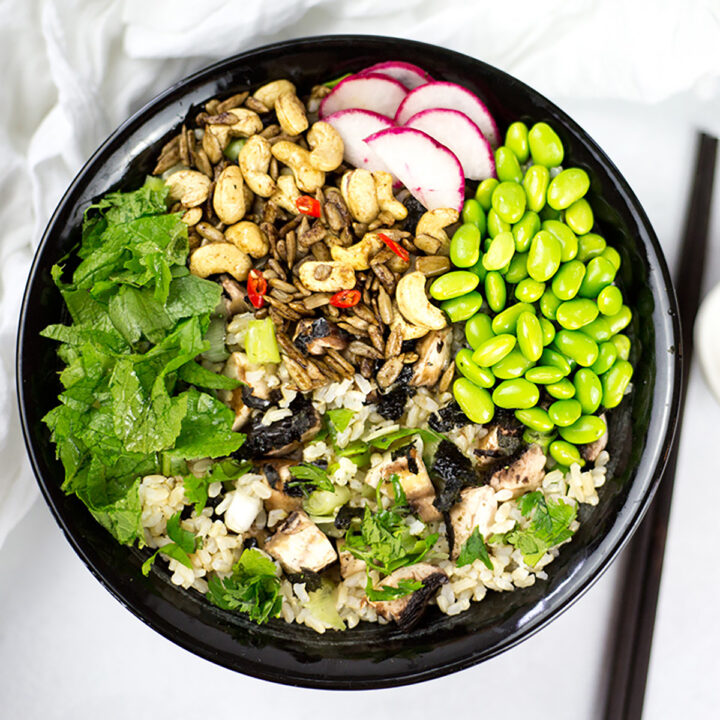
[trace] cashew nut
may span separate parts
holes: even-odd
[[[373,171],[372,173],[375,184],[376,194],[380,210],[388,213],[396,220],[400,221],[407,217],[407,209],[402,203],[395,199],[392,189],[393,180],[391,174],[383,171]]]
[[[269,83],[256,90],[252,97],[258,100],[270,109],[274,108],[277,98],[282,94],[288,92],[296,93],[296,89],[293,83],[285,79],[281,79]]]
[[[263,127],[262,121],[257,113],[251,110],[244,108],[236,108],[226,111],[235,116],[237,120],[233,125],[227,126],[229,134],[234,137],[249,137],[261,131]]]
[[[272,146],[272,153],[275,158],[286,165],[293,171],[297,187],[304,192],[313,193],[325,184],[325,173],[314,168],[310,162],[310,153],[299,145],[284,140],[276,143]]]
[[[194,275],[204,278],[215,274],[228,273],[233,276],[236,280],[243,281],[247,278],[248,273],[252,266],[252,262],[249,256],[234,245],[227,243],[211,243],[200,247],[191,254],[189,267],[190,272]]]
[[[430,330],[429,328],[422,326],[408,323],[399,312],[397,302],[393,302],[392,308],[393,318],[390,327],[393,333],[398,327],[403,341],[410,340],[415,340],[425,336]]]
[[[300,266],[298,273],[301,283],[309,290],[319,292],[336,292],[340,290],[354,288],[356,282],[355,273],[351,265],[345,262],[333,261],[329,262],[317,261],[307,261]]]
[[[166,178],[165,182],[169,189],[168,199],[171,201],[180,201],[185,208],[189,208],[199,206],[208,198],[211,182],[209,178],[201,172],[190,170],[180,170],[170,175]]]
[[[255,258],[260,258],[265,256],[269,250],[269,244],[265,235],[256,223],[244,221],[227,227],[225,231],[225,236],[228,241],[232,243],[241,250]]]
[[[278,121],[285,133],[291,136],[296,136],[308,129],[308,120],[306,115],[305,106],[297,96],[294,91],[281,93],[277,98],[275,104],[275,109]]]
[[[295,202],[301,197],[295,182],[294,176],[290,174],[281,174],[277,180],[277,190],[270,196],[270,201],[279,207],[295,215],[300,214]]]
[[[448,254],[450,240],[444,228],[456,222],[459,217],[458,211],[452,208],[437,208],[423,214],[416,225],[416,246],[424,252],[431,254]]]
[[[316,169],[324,171],[335,171],[343,161],[344,151],[344,144],[341,136],[333,126],[323,121],[318,121],[313,124],[306,136],[307,141],[312,151],[310,155],[310,162]]]
[[[213,207],[218,217],[223,223],[232,224],[242,219],[246,210],[246,205],[243,187],[243,177],[239,167],[235,165],[228,165],[220,174],[216,182],[213,197]]]
[[[197,224],[202,218],[203,213],[202,209],[198,207],[194,207],[186,211],[183,215],[181,219],[185,224],[189,226],[193,226]]]
[[[410,323],[438,331],[447,325],[446,317],[439,308],[431,304],[425,292],[426,277],[419,271],[415,271],[402,277],[397,284],[396,297],[399,311]]]
[[[347,172],[342,176],[340,190],[351,214],[358,222],[369,223],[377,217],[379,209],[375,188],[375,182],[371,173],[364,169],[358,169]]]
[[[348,247],[344,247],[339,245],[331,245],[330,250],[333,259],[347,263],[356,271],[368,270],[370,258],[378,252],[383,246],[383,242],[377,233],[366,233],[360,242]]]
[[[252,191],[260,197],[270,197],[275,190],[276,186],[275,182],[268,173],[269,166],[272,159],[271,146],[267,139],[259,135],[252,135],[241,149],[238,158],[238,163],[245,181]]]

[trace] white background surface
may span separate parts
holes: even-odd
[[[546,630],[500,657],[459,674],[409,688],[348,694],[285,688],[239,676],[192,656],[150,630],[125,610],[97,583],[68,546],[46,507],[39,500],[0,549],[0,719],[56,719],[227,716],[274,717],[284,711],[301,720],[341,714],[348,719],[481,715],[496,718],[528,717],[557,720],[595,718],[601,707],[601,688],[617,588],[618,562],[588,594]],[[718,19],[708,11],[710,3],[685,3],[675,25],[667,3],[629,3],[620,13],[618,3],[573,2],[550,36],[536,18],[526,16],[522,50],[503,41],[512,26],[506,12],[465,23],[460,2],[415,2],[413,11],[387,18],[372,0],[330,7],[318,0],[303,19],[286,11],[282,38],[332,30],[399,34],[452,46],[503,67],[547,93],[594,137],[624,173],[648,213],[673,268],[681,228],[697,126],[720,132],[720,92],[707,55],[709,39],[720,63]],[[689,393],[644,718],[716,718],[720,695],[720,624],[716,612],[720,575],[714,570],[718,533],[715,510],[720,502],[720,465],[714,447],[719,440],[720,408],[694,367]],[[172,62],[147,59],[153,54],[181,57],[203,28],[178,25],[165,4],[164,33],[157,3],[142,16],[139,3],[127,2],[121,12],[135,14],[120,44],[113,21],[120,17],[119,4],[61,2],[62,27],[75,39],[71,51],[101,73],[129,111],[202,62],[196,58]],[[52,156],[53,147],[41,147],[50,158],[32,178],[34,221],[41,225],[76,166],[124,116],[110,99],[70,155]],[[19,72],[12,80],[5,74],[0,94],[31,95],[19,82],[44,84],[48,59],[30,56],[35,38],[11,33],[10,14],[24,30],[41,22],[34,5],[21,3],[0,0],[1,46]],[[32,98],[33,115],[22,118],[11,112],[0,127],[1,187],[8,189],[10,160],[26,170],[29,136],[21,124],[46,121],[56,97],[49,95]],[[705,291],[720,280],[720,180],[716,186],[710,256],[707,263]],[[28,474],[10,419],[0,435],[5,480],[15,477],[17,463]],[[13,343],[7,261],[1,278],[3,343]],[[153,81],[120,88],[119,69],[147,68],[149,62],[155,74]],[[115,38],[106,48],[85,47],[73,20],[76,16],[86,30]],[[32,228],[5,223],[1,251],[11,242],[31,242]],[[226,47],[211,48],[217,58],[244,47],[226,28]],[[261,23],[263,13],[247,0],[245,12],[256,12],[263,39],[277,37]],[[211,33],[228,24],[227,13],[217,12]],[[564,61],[559,45],[582,53]],[[11,380],[11,369],[3,354],[5,381]],[[601,29],[618,25],[616,34],[602,35]],[[60,141],[61,122],[49,128]],[[63,64],[55,57],[52,66],[56,75]],[[187,10],[180,0],[173,7]]]

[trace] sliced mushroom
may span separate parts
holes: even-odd
[[[322,355],[328,347],[340,351],[344,350],[348,344],[348,340],[342,330],[324,317],[312,319],[308,318],[301,320],[297,325],[293,342],[301,351],[314,355]]]
[[[419,563],[410,566],[398,569],[383,580],[380,584],[392,587],[397,587],[399,581],[404,579],[422,582],[422,587],[414,592],[394,600],[370,602],[380,616],[388,620],[394,620],[402,629],[407,630],[417,623],[422,615],[429,600],[440,586],[449,581],[445,572],[434,566],[426,563]]]
[[[241,490],[235,490],[232,494],[231,501],[224,514],[224,521],[226,526],[235,533],[242,534],[248,531],[262,508],[262,502],[259,498],[252,496]]]
[[[517,497],[529,491],[537,490],[543,480],[546,457],[541,447],[536,444],[531,444],[512,460],[502,466],[491,474],[489,481],[490,486],[495,490],[510,490],[513,497]]]
[[[460,492],[460,500],[450,510],[449,515],[453,533],[452,560],[456,560],[463,546],[476,528],[486,539],[488,535],[488,530],[494,518],[498,505],[493,488],[488,486],[466,488]]]
[[[345,579],[359,572],[365,572],[366,566],[365,562],[357,558],[350,552],[344,548],[344,541],[339,539],[336,543],[337,547],[341,576]]]
[[[496,414],[495,421],[487,429],[487,434],[479,440],[473,452],[479,459],[480,466],[488,466],[500,458],[510,457],[518,450],[522,443],[522,426],[511,414],[500,411]]]
[[[442,330],[430,332],[418,344],[416,349],[420,357],[413,366],[413,374],[409,385],[433,387],[438,381],[442,372],[450,360],[452,328]]]
[[[325,534],[310,520],[306,513],[300,510],[292,513],[266,542],[264,549],[273,557],[278,560],[285,571],[290,573],[319,572],[337,560],[337,554],[332,544]]]
[[[283,510],[290,513],[301,509],[303,497],[302,489],[299,485],[287,487],[292,477],[289,469],[296,463],[288,460],[268,460],[260,463],[257,468],[263,476],[271,490],[271,496],[263,501],[267,511],[276,510]]]

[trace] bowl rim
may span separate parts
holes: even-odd
[[[654,497],[676,432],[682,380],[683,353],[677,300],[665,258],[656,234],[642,206],[620,171],[589,134],[560,108],[536,90],[505,72],[474,57],[437,45],[394,37],[368,34],[338,34],[309,36],[267,44],[217,61],[183,78],[152,98],[115,129],[98,147],[80,169],[60,199],[46,226],[34,255],[22,301],[16,345],[16,385],[23,438],[33,471],[46,503],[71,546],[90,571],[114,597],[144,623],[182,648],[222,666],[259,679],[308,688],[361,690],[402,686],[442,676],[468,668],[508,650],[535,634],[577,602],[601,577],[637,529]],[[177,92],[202,80],[207,80],[259,54],[336,43],[389,43],[401,50],[407,48],[445,53],[448,59],[468,61],[487,68],[508,83],[518,86],[543,101],[583,143],[595,161],[601,161],[612,178],[626,205],[632,209],[647,235],[640,243],[645,247],[649,243],[657,262],[653,269],[661,275],[657,285],[665,294],[653,299],[665,301],[675,350],[668,362],[672,367],[671,382],[660,422],[664,430],[663,437],[654,442],[654,469],[647,479],[645,492],[611,545],[597,562],[593,573],[569,591],[553,606],[546,606],[516,633],[479,652],[470,652],[439,665],[419,662],[414,669],[391,672],[384,677],[356,675],[345,678],[331,678],[258,664],[245,658],[243,663],[233,662],[147,608],[128,600],[119,584],[99,571],[54,500],[42,474],[26,409],[28,401],[23,384],[26,329],[30,295],[40,268],[40,256],[54,232],[59,217],[68,202],[107,149],[144,122],[146,115]],[[583,563],[600,550],[600,545]]]

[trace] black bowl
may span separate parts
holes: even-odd
[[[180,82],[135,114],[102,145],[71,184],[48,225],[31,269],[20,320],[17,368],[19,401],[26,444],[43,495],[75,551],[107,589],[139,618],[174,642],[216,663],[250,675],[282,683],[321,688],[363,689],[401,685],[443,675],[481,662],[528,638],[570,606],[605,570],[638,525],[656,488],[674,432],[680,387],[679,331],[675,298],[658,240],[639,202],[615,166],[585,132],[555,105],[516,79],[473,58],[430,45],[391,38],[360,36],[333,36],[284,42],[235,56]],[[411,632],[366,624],[345,633],[330,631],[321,636],[307,628],[278,621],[259,627],[240,616],[218,610],[193,591],[177,589],[162,570],[144,578],[140,572],[143,553],[117,544],[74,497],[66,497],[60,489],[63,473],[41,418],[55,403],[60,386],[53,371],[59,368],[55,344],[38,336],[43,326],[65,320],[59,296],[48,269],[78,242],[83,208],[109,190],[136,188],[151,169],[157,152],[192,110],[214,95],[224,96],[287,76],[303,91],[320,82],[386,59],[406,60],[426,68],[435,78],[461,83],[483,97],[502,130],[513,120],[548,121],[558,130],[566,149],[566,164],[587,168],[593,181],[589,197],[602,232],[623,255],[622,286],[636,314],[632,327],[635,368],[634,391],[611,416],[610,437],[612,468],[597,507],[582,506],[580,530],[549,567],[549,579],[510,594],[491,593],[460,616],[447,617],[432,608]]]

